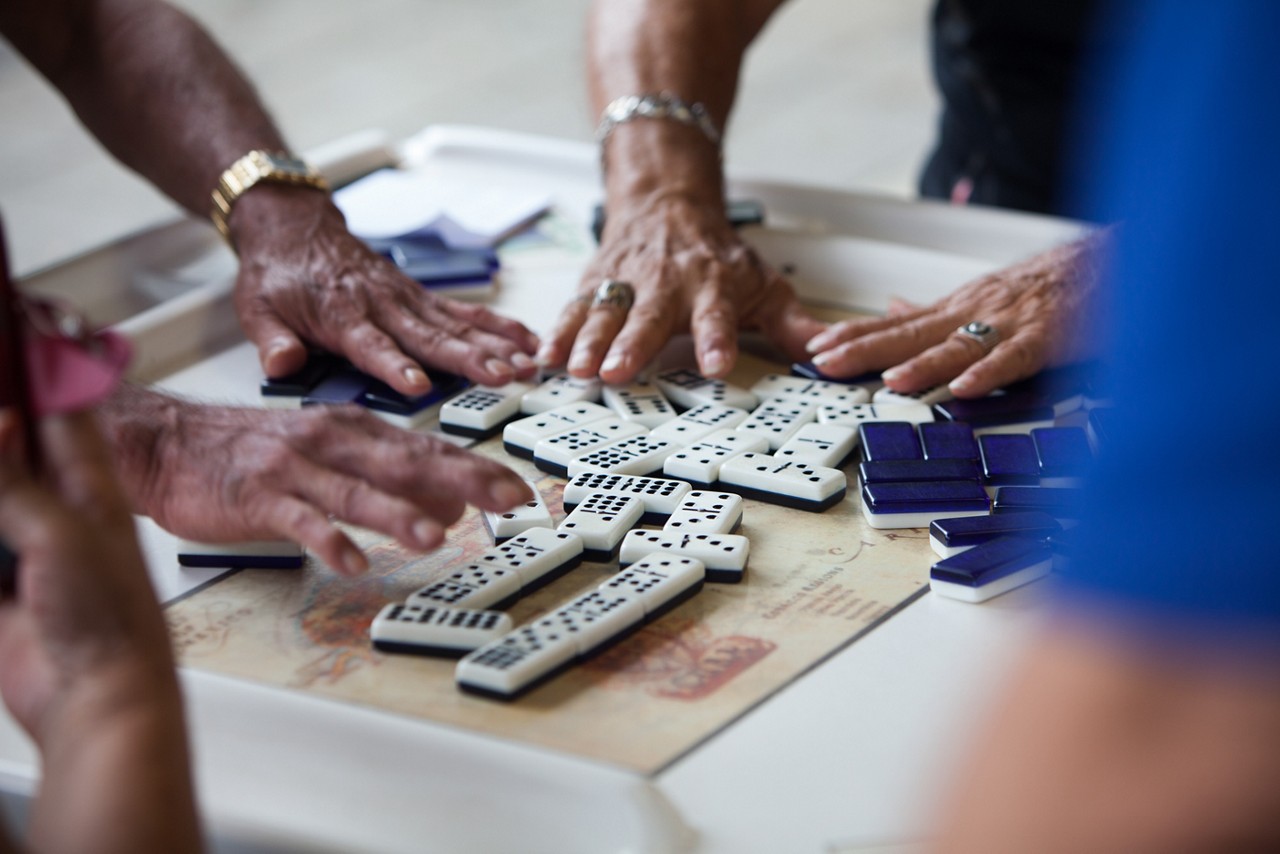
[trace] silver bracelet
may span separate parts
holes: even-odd
[[[664,93],[621,96],[611,101],[604,110],[596,132],[596,142],[602,146],[616,126],[640,118],[668,119],[697,128],[719,151],[721,143],[721,135],[704,106],[697,102],[689,104],[673,94]]]

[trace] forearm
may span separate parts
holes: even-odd
[[[723,131],[733,104],[741,65],[747,47],[779,4],[778,0],[708,0],[692,3],[682,0],[596,0],[588,20],[588,64],[590,97],[597,116],[612,99],[625,95],[669,92],[689,103],[698,102],[706,108],[716,127]],[[610,202],[675,197],[697,204],[722,205],[723,187],[718,149],[696,128],[673,121],[635,120],[616,126],[606,142],[606,195]]]
[[[253,148],[280,149],[286,146],[248,81],[202,29],[179,10],[154,0],[21,0],[0,13],[5,35],[65,96],[79,117],[111,153],[157,186],[186,209],[201,216],[208,214],[211,192],[224,168]]]
[[[167,433],[171,434],[178,429],[180,409],[187,404],[179,400],[131,383],[123,383],[111,397],[97,409],[98,426],[112,450],[117,477],[133,512],[147,515],[154,498],[150,493],[151,485],[157,481],[155,469],[161,464],[161,438]]]

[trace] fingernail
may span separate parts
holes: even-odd
[[[590,356],[585,352],[575,352],[568,363],[568,369],[572,372],[585,372],[590,370]]]
[[[433,523],[425,519],[419,521],[413,525],[412,532],[414,538],[417,545],[424,548],[428,548],[432,547],[436,544],[438,537],[438,527]]]
[[[622,354],[618,354],[610,353],[601,366],[601,372],[609,372],[621,369],[624,365],[626,360]]]
[[[833,357],[831,353],[823,352],[813,357],[812,361],[815,366],[821,367],[829,363]]]
[[[341,557],[341,568],[346,575],[353,576],[361,574],[367,570],[368,565],[363,553],[352,547],[345,548]]]
[[[554,354],[554,348],[552,344],[548,342],[540,347],[534,357],[534,362],[540,367],[552,367],[555,365]]]
[[[831,344],[835,343],[831,335],[825,332],[817,335],[812,338],[805,344],[805,351],[811,354],[827,349]]]
[[[529,491],[527,486],[523,486],[506,480],[500,480],[494,484],[491,490],[491,496],[495,503],[504,508],[516,505],[529,498]]]
[[[426,374],[420,369],[416,367],[410,367],[405,369],[402,373],[407,383],[416,388],[430,386],[430,382]]]
[[[486,370],[493,374],[496,374],[503,382],[510,381],[514,374],[512,366],[506,362],[499,359],[494,358],[486,361],[485,366]]]
[[[702,368],[704,375],[711,376],[717,376],[728,369],[728,356],[723,350],[711,350],[704,354],[702,361]]]
[[[962,376],[955,379],[949,383],[948,388],[952,393],[958,396],[970,390],[974,384],[970,379]]]
[[[881,376],[882,380],[889,383],[900,380],[904,372],[898,368],[893,368],[883,372]]]
[[[538,365],[535,361],[524,353],[516,353],[512,358],[512,364],[519,370],[523,371],[531,369]]]

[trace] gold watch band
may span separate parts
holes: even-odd
[[[212,195],[213,206],[209,215],[220,233],[230,242],[228,222],[232,209],[237,200],[258,183],[267,182],[312,188],[327,192],[330,188],[325,178],[304,161],[285,153],[253,150],[241,157],[222,173]]]

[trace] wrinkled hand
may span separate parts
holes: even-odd
[[[133,519],[115,481],[110,456],[88,415],[49,417],[39,427],[48,482],[37,482],[21,462],[20,439],[8,412],[0,426],[0,536],[20,558],[17,597],[0,603],[0,692],[17,720],[40,742],[51,719],[59,720],[69,704],[112,700],[98,710],[104,713],[120,711],[119,703],[147,701],[170,691],[176,703],[177,689],[166,631],[135,537]]]
[[[1096,347],[1098,269],[1104,236],[1100,234],[1041,254],[967,284],[931,306],[920,308],[900,306],[882,318],[841,321],[807,343],[816,366],[825,374],[835,377],[855,376],[872,370],[887,369],[883,376],[889,388],[908,393],[946,382],[957,397],[979,397],[1051,365],[1073,362],[1092,355]],[[1001,334],[1001,340],[986,354],[978,342],[954,334],[957,328],[972,321],[984,321]]]
[[[611,210],[599,251],[588,267],[579,288],[579,296],[563,310],[554,333],[538,356],[547,365],[567,364],[570,374],[582,377],[598,376],[610,383],[628,382],[656,355],[672,335],[687,330],[692,332],[700,371],[710,377],[723,377],[736,361],[738,330],[759,330],[792,358],[804,358],[804,344],[826,326],[804,312],[788,282],[759,259],[728,225],[723,211],[668,199],[637,210]],[[591,294],[605,277],[629,282],[637,292],[634,306],[625,315],[613,306],[590,307]]]
[[[423,394],[431,387],[422,364],[459,374],[484,385],[499,385],[532,375],[537,369],[531,357],[538,347],[537,337],[520,322],[500,316],[482,306],[438,297],[407,277],[348,232],[341,213],[324,194],[295,188],[259,187],[238,202],[232,220],[241,266],[235,290],[235,307],[246,335],[257,346],[265,374],[279,378],[303,367],[307,342],[346,356],[356,366],[410,397]]]
[[[332,524],[329,517],[389,534],[407,547],[427,552],[443,543],[446,527],[459,519],[468,504],[500,512],[530,498],[528,486],[511,470],[439,439],[398,429],[355,407],[316,407],[295,411],[246,409],[196,405],[128,386],[110,401],[106,417],[114,432],[123,481],[137,512],[149,515],[164,528],[182,537],[211,542],[285,538],[306,546],[337,571],[352,575],[366,570],[367,562],[353,543]]]

